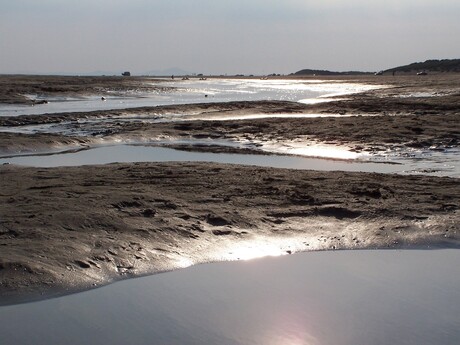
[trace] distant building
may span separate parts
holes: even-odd
[[[128,71],[126,71],[122,73],[122,76],[131,76],[131,73]]]

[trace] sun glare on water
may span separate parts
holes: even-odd
[[[348,151],[347,149],[339,147],[326,146],[316,145],[311,146],[303,147],[294,148],[296,147],[288,149],[289,154],[300,155],[304,156],[317,157],[329,158],[334,159],[341,159],[350,160],[359,158],[360,154],[356,152]]]
[[[301,141],[297,142],[293,141],[287,141],[280,143],[272,143],[262,144],[262,149],[263,149],[269,152],[292,155],[332,159],[349,160],[353,160],[366,157],[364,153],[358,152],[352,152],[350,147],[335,145],[320,144],[310,141]]]

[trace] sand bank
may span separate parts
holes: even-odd
[[[187,266],[195,263],[228,259],[246,258],[243,248],[264,254],[264,248],[278,248],[277,254],[306,250],[374,248],[458,247],[460,225],[460,187],[457,179],[358,173],[300,171],[213,164],[172,163],[168,164],[138,163],[44,169],[7,166],[0,167],[1,180],[0,267],[0,294],[4,303],[14,297],[27,297],[72,291],[108,283],[112,280]]]

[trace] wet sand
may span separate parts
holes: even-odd
[[[94,77],[62,76],[4,75],[0,75],[0,103],[33,105],[41,103],[48,97],[76,97],[76,98],[93,95],[105,96],[108,94],[112,95],[123,94],[126,92],[139,92],[166,91],[170,89],[165,87],[152,86],[144,83],[147,78],[139,77],[104,76]],[[148,78],[149,81],[159,82],[159,80],[154,78]]]
[[[460,194],[458,179],[417,176],[401,176],[361,173],[300,171],[203,163],[135,163],[43,169],[5,165],[0,167],[0,247],[0,303],[10,303],[61,294],[102,285],[117,279],[163,271],[202,262],[242,258],[237,253],[239,247],[255,243],[260,247],[275,247],[287,254],[297,251],[369,248],[417,248],[458,247]],[[163,123],[145,123],[113,122],[102,132],[85,138],[66,135],[0,133],[0,150],[5,155],[91,145],[100,140],[150,139],[165,136],[184,138],[283,140],[307,136],[323,142],[351,144],[357,150],[371,151],[391,147],[458,147],[460,133],[458,117],[460,110],[459,77],[454,75],[418,79],[412,77],[368,79],[362,77],[361,82],[388,83],[387,88],[349,96],[348,100],[314,105],[273,101],[183,105],[108,111],[0,118],[0,126],[6,127],[135,114],[153,115],[175,112],[193,113],[204,117],[215,114],[306,113],[361,115],[368,116],[306,119],[288,118],[233,121],[190,121]],[[417,92],[436,92],[436,97],[398,97]],[[18,97],[6,95],[12,103]]]
[[[232,250],[250,242],[274,243],[288,253],[304,250],[356,249],[361,248],[411,248],[458,247],[460,231],[460,186],[457,179],[445,178],[356,173],[301,171],[201,163],[136,163],[60,168],[26,168],[5,165],[0,168],[1,179],[0,268],[2,303],[13,297],[32,297],[38,293],[47,295],[86,288],[121,278],[176,268],[195,263],[220,260],[230,256]],[[291,244],[282,248],[282,240],[292,240]]]

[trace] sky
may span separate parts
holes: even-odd
[[[79,74],[100,72],[119,73],[126,71],[138,74],[177,68],[193,73],[216,74],[288,74],[305,68],[344,71],[354,70],[375,71],[430,59],[460,58],[460,0],[454,0],[77,0],[0,0],[0,73],[70,73]]]

